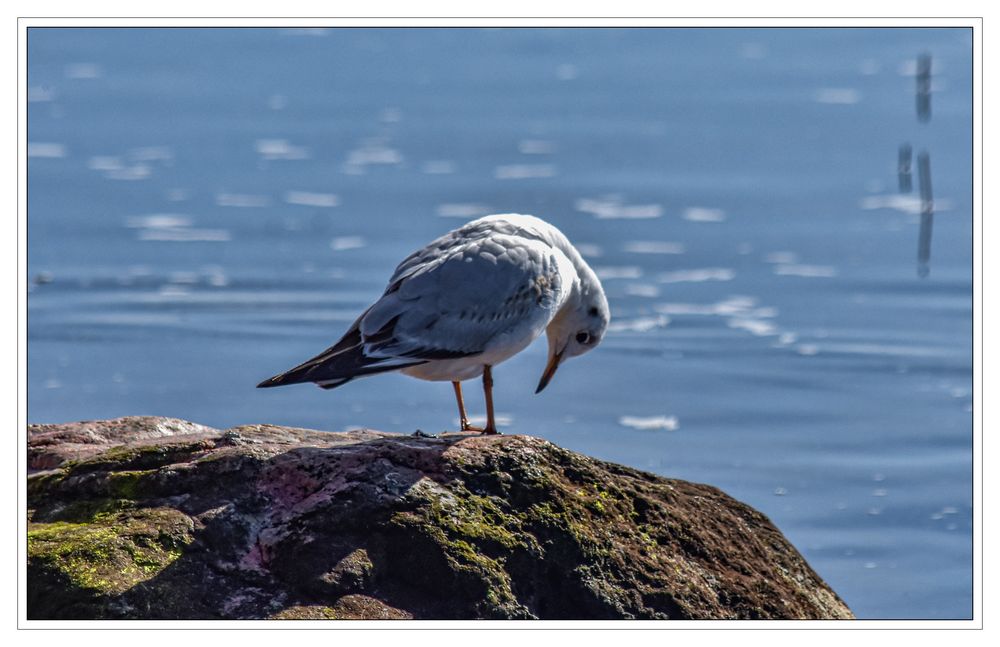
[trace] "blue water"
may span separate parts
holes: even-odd
[[[397,262],[416,247],[471,218],[490,212],[532,212],[561,227],[603,277],[615,325],[597,351],[566,364],[543,395],[532,395],[546,358],[543,341],[496,369],[496,402],[506,432],[538,435],[575,450],[672,477],[710,483],[766,512],[861,618],[966,618],[971,616],[972,503],[971,36],[961,29],[476,30],[31,29],[29,34],[28,419],[49,422],[143,414],[175,416],[219,427],[265,422],[334,430],[363,426],[406,433],[454,428],[456,415],[450,386],[390,374],[325,392],[307,385],[260,391],[253,385],[327,347],[381,290]],[[897,150],[905,141],[930,154],[936,204],[929,277],[917,276],[918,203],[897,191]],[[924,51],[934,58],[933,118],[922,125],[915,116],[913,60]],[[465,392],[472,413],[483,411],[478,387],[469,382]]]

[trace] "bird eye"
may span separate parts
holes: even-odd
[[[588,315],[592,317],[596,317],[599,315],[599,311],[597,307],[591,307],[588,311]]]
[[[575,338],[578,343],[584,345],[589,344],[591,337],[590,332],[582,331],[577,333]]]

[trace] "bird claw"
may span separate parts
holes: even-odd
[[[479,427],[472,425],[464,421],[461,424],[461,432],[478,432],[482,435],[503,435],[494,427],[496,426]]]

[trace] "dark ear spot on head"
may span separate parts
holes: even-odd
[[[592,306],[588,311],[588,315],[592,317],[596,317],[599,315],[599,311],[597,307],[596,306]]]

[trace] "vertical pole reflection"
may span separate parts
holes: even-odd
[[[929,275],[930,248],[933,224],[934,207],[929,154],[923,150],[918,156],[919,185],[921,206],[921,218],[918,243],[918,276],[925,277]]]
[[[917,85],[916,92],[916,104],[918,120],[922,122],[928,122],[931,117],[931,75],[932,59],[930,54],[921,54],[918,58],[916,80]]]

